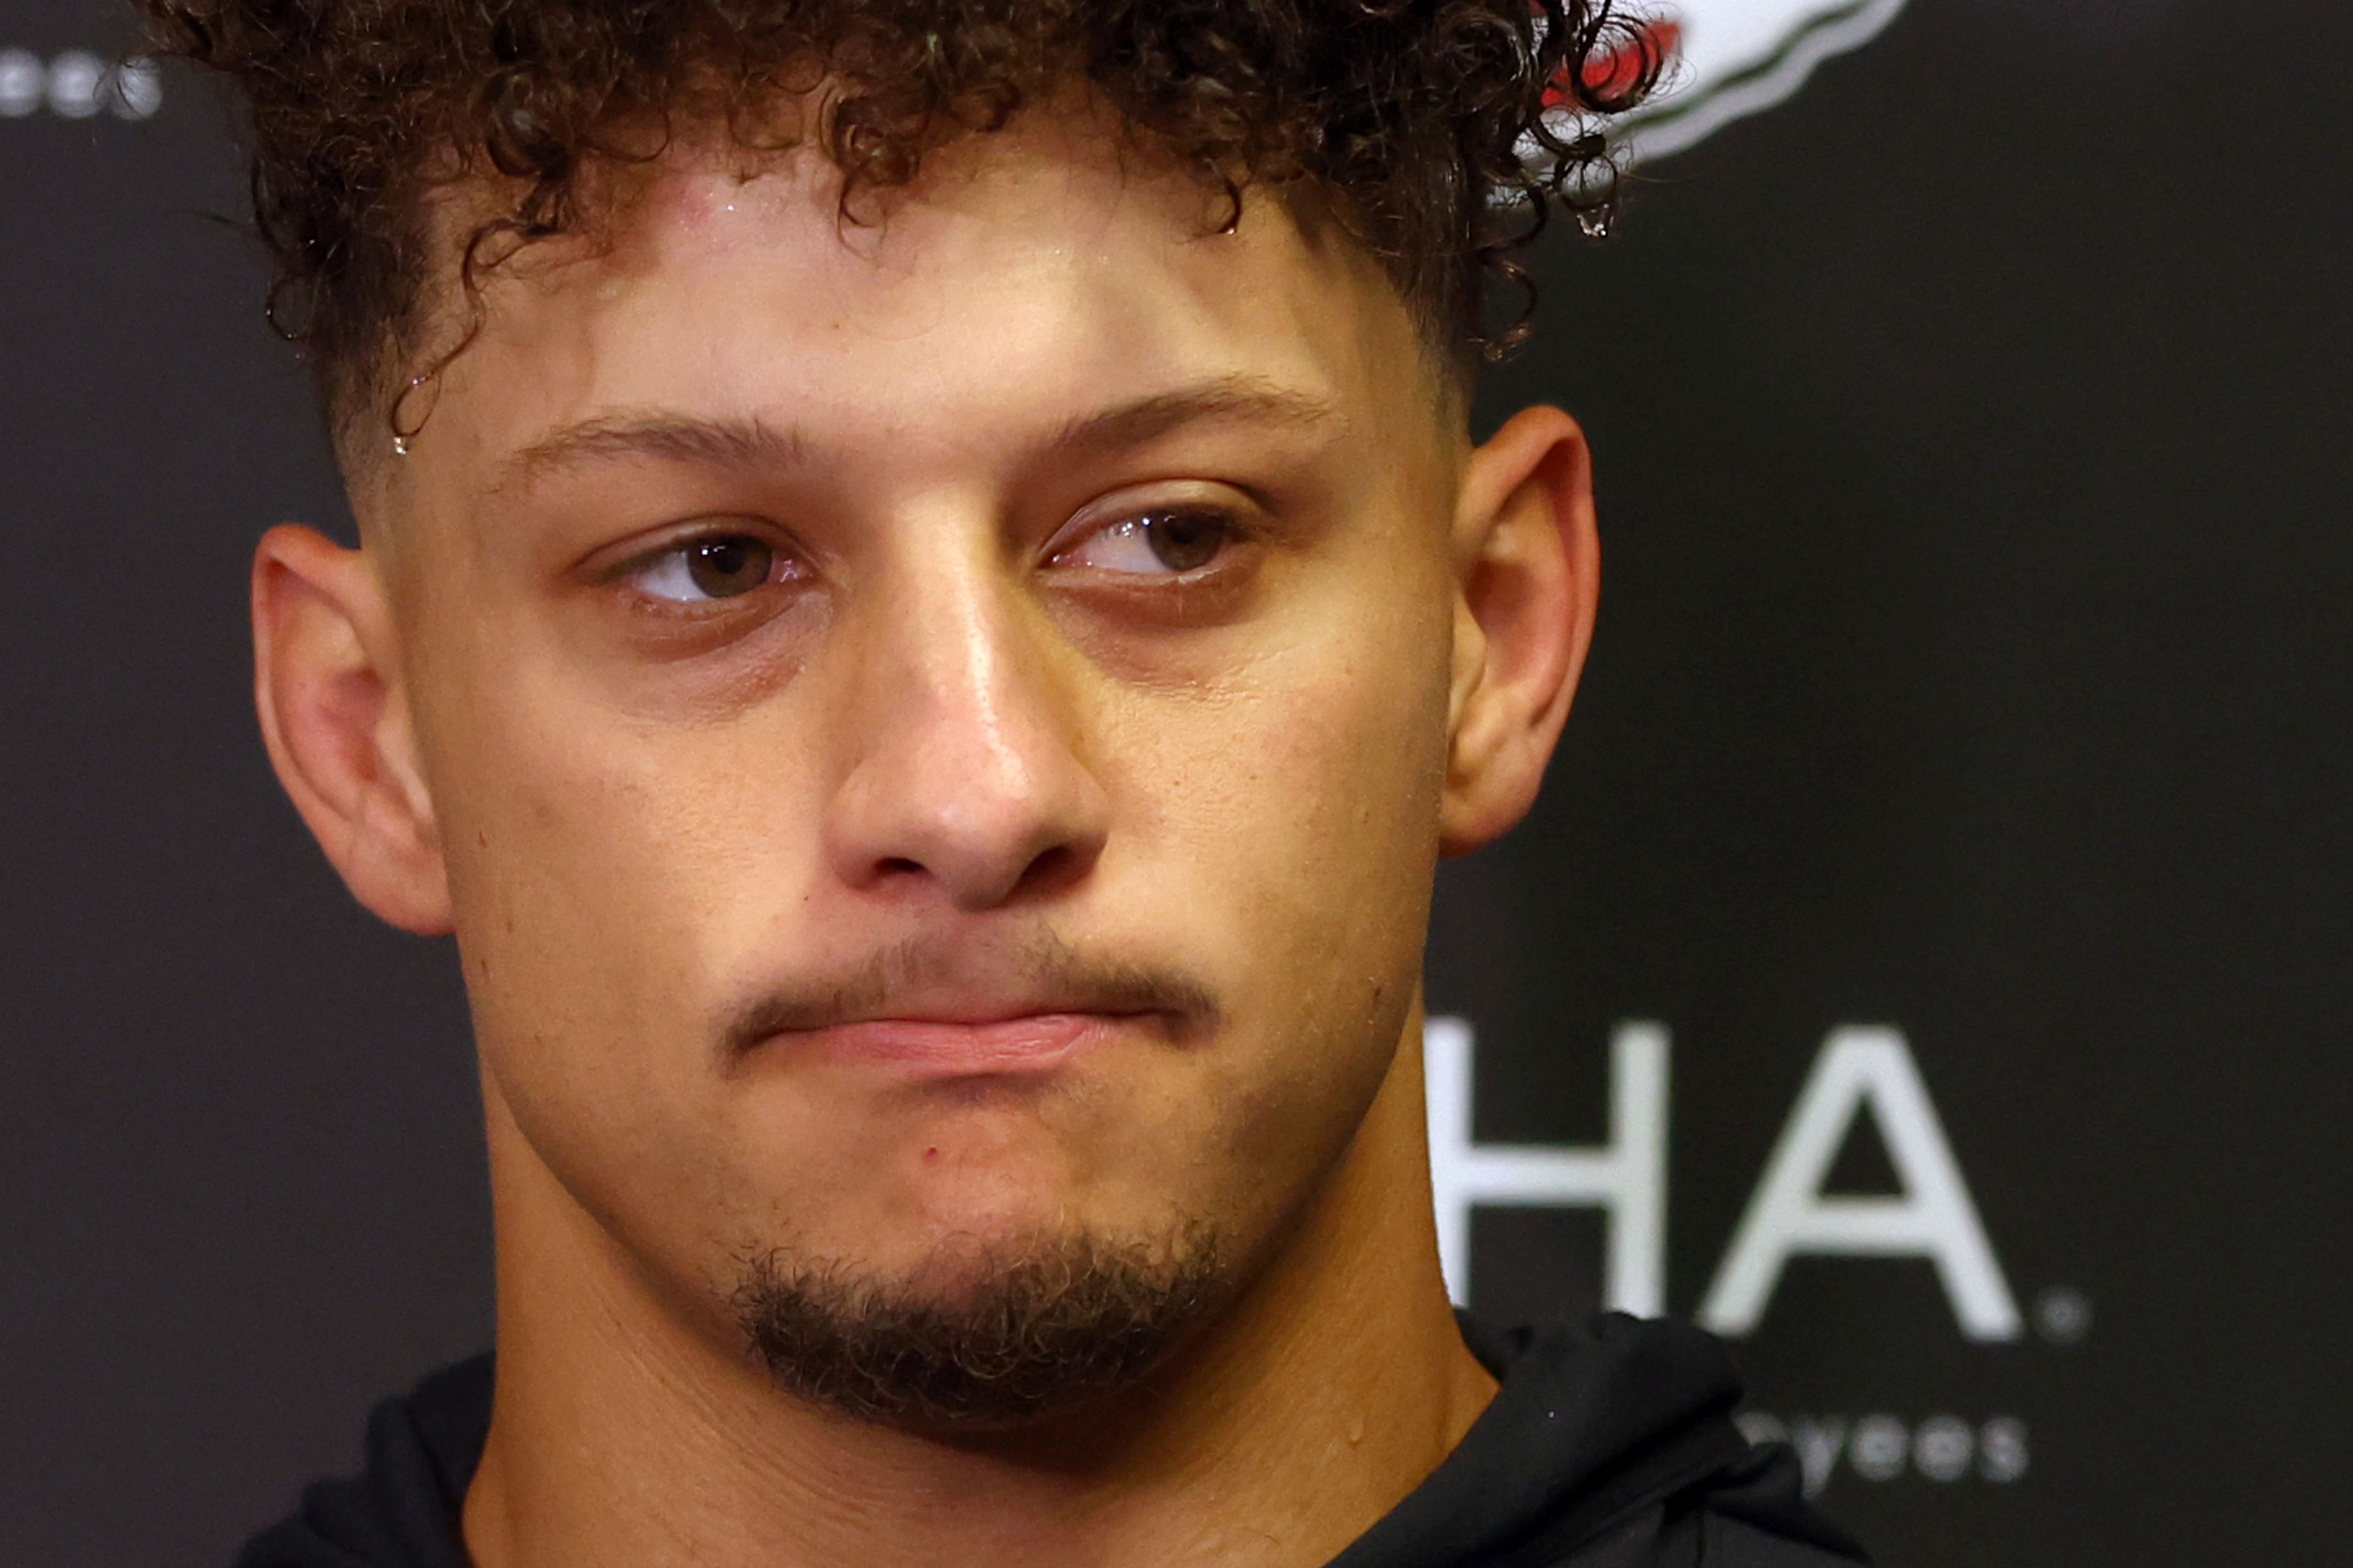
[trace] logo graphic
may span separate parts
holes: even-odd
[[[1794,94],[1821,61],[1858,47],[1879,34],[1901,10],[1905,0],[1667,0],[1647,8],[1652,16],[1643,28],[1649,48],[1668,62],[1659,88],[1646,103],[1610,127],[1611,141],[1627,165],[1666,158],[1694,144],[1734,120],[1771,108]],[[1639,66],[1631,45],[1614,56],[1588,62],[1585,80],[1597,88],[1630,78]]]

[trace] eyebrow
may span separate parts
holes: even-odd
[[[806,442],[797,430],[780,430],[755,417],[726,418],[658,411],[598,416],[557,428],[501,461],[492,492],[523,492],[564,469],[617,459],[648,458],[696,466],[747,468],[797,466],[806,460]]]
[[[740,469],[790,468],[807,462],[808,442],[798,429],[780,429],[755,417],[718,417],[658,410],[602,416],[559,427],[503,459],[491,489],[495,493],[522,493],[563,470],[606,461],[649,458],[675,463]],[[1140,446],[1189,424],[1227,421],[1305,427],[1338,422],[1337,406],[1324,398],[1254,375],[1229,375],[1145,396],[1066,422],[1050,439],[1048,450],[1112,450]]]
[[[1138,399],[1066,423],[1050,444],[1055,448],[1113,449],[1141,445],[1193,422],[1229,421],[1308,427],[1339,422],[1337,406],[1324,399],[1252,374],[1222,376]]]

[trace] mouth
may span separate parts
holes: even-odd
[[[788,1051],[839,1067],[881,1070],[897,1078],[922,1082],[970,1078],[1048,1075],[1067,1067],[1124,1035],[1145,1030],[1165,1035],[1155,1014],[1078,1011],[1041,1011],[986,1019],[888,1017],[860,1020],[778,1034],[764,1043],[768,1049]]]
[[[809,984],[775,992],[742,1011],[722,1038],[728,1060],[741,1064],[748,1058],[821,1063],[919,1082],[974,1078],[1043,1078],[1117,1042],[1189,1047],[1215,1032],[1222,1011],[1211,992],[1180,971],[1106,963],[1082,963],[1058,944],[993,963],[994,975],[921,952],[892,952],[830,984]]]

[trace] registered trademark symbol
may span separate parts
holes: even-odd
[[[2054,1345],[2072,1345],[2081,1342],[2087,1335],[2093,1321],[2092,1303],[2084,1292],[2072,1287],[2055,1285],[2042,1291],[2034,1303],[2033,1314],[2036,1330],[2042,1339]]]

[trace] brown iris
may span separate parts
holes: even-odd
[[[1214,513],[1175,511],[1150,514],[1141,520],[1146,542],[1155,559],[1174,572],[1196,570],[1212,560],[1226,539],[1227,524]]]
[[[724,536],[697,541],[685,548],[686,562],[691,578],[700,591],[712,599],[735,596],[760,585],[769,578],[773,564],[773,551],[766,544],[747,536]]]

